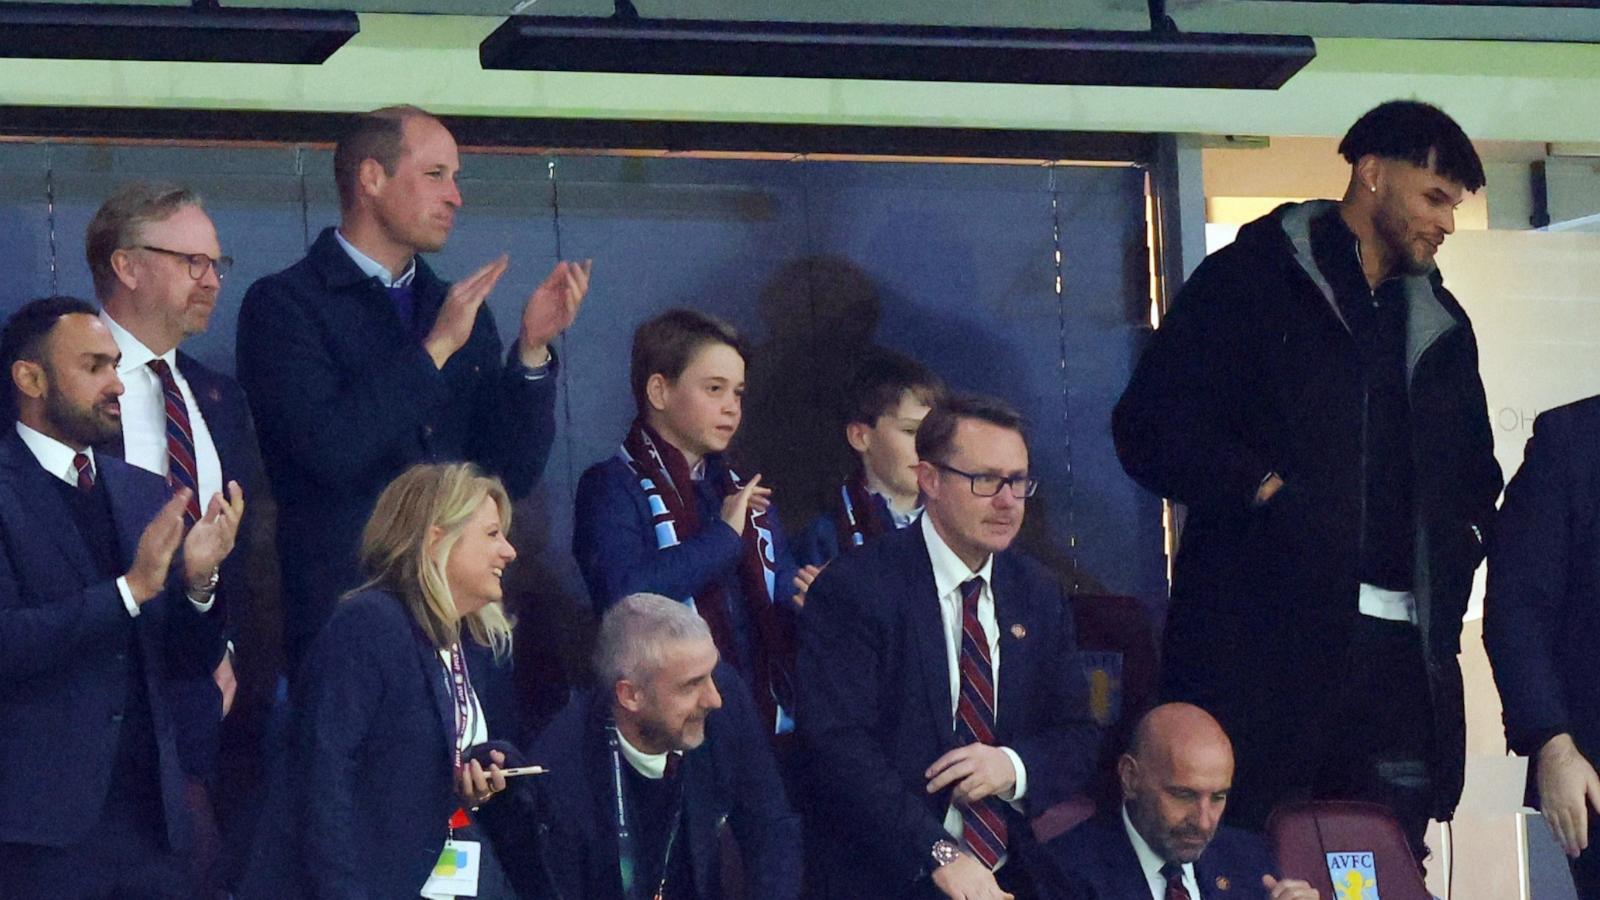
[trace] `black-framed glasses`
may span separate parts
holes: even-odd
[[[207,268],[213,269],[219,281],[226,277],[233,264],[232,257],[225,255],[214,259],[202,253],[186,253],[165,248],[147,245],[140,245],[139,249],[160,253],[186,261],[189,276],[197,281],[204,277]]]
[[[931,463],[935,468],[967,478],[973,494],[980,497],[992,497],[998,494],[1002,488],[1008,488],[1015,499],[1025,499],[1033,496],[1039,485],[1039,479],[1027,476],[1013,476],[1009,477],[986,473],[978,474],[968,472],[940,463]]]

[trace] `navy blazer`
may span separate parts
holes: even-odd
[[[1507,741],[1512,752],[1533,757],[1548,738],[1567,731],[1588,760],[1600,762],[1600,667],[1594,663],[1595,648],[1600,645],[1600,396],[1544,412],[1536,418],[1521,468],[1510,482],[1489,543],[1487,591],[1484,610],[1484,640],[1502,702]]]
[[[130,617],[114,581],[104,579],[55,484],[16,432],[8,429],[0,439],[0,841],[61,847],[81,841],[100,816],[108,794],[127,688],[125,661],[120,658],[129,629],[140,644],[153,727],[156,736],[164,816],[171,846],[182,851],[191,839],[175,736],[175,723],[163,695],[168,676],[202,674],[217,659],[221,642],[220,616],[198,613],[183,595],[181,559],[174,559],[166,592],[142,605],[138,617]],[[142,531],[170,497],[164,479],[97,453],[98,481],[108,493],[123,565],[131,567]]]
[[[455,706],[442,660],[398,599],[385,591],[368,590],[341,602],[307,654],[300,693],[293,710],[289,745],[272,775],[269,796],[239,898],[393,898],[417,896],[442,852],[450,816],[459,804],[453,789]],[[491,653],[467,637],[463,642],[469,674],[482,705],[492,740],[514,733],[517,725]]]
[[[237,481],[244,493],[247,511],[236,538],[234,549],[222,564],[217,593],[217,612],[222,616],[228,640],[237,641],[246,610],[253,605],[253,592],[249,575],[252,510],[261,508],[259,492],[265,489],[265,475],[251,414],[243,390],[233,378],[210,368],[180,350],[176,354],[177,368],[187,382],[218,454],[225,491],[228,481]],[[221,731],[221,694],[209,672],[199,677],[173,680],[168,686],[169,700],[182,725],[178,732],[180,759],[187,774],[209,779],[215,771]],[[125,457],[125,447],[120,431],[116,438],[96,448],[96,452]],[[209,498],[198,498],[203,512]],[[254,648],[239,648],[240,652],[252,653]]]
[[[830,505],[803,529],[795,541],[794,556],[796,564],[800,566],[824,566],[850,547],[841,547],[838,522],[830,500]],[[883,497],[873,494],[870,499],[877,507],[876,511],[881,521],[893,524],[893,517],[887,502]]]
[[[720,519],[721,497],[710,493],[710,486],[723,484],[725,462],[718,455],[706,457],[706,480],[694,483],[702,525],[699,533],[666,550],[658,549],[646,494],[628,463],[616,456],[590,466],[580,478],[575,497],[573,550],[597,616],[631,593],[649,592],[684,601],[713,582],[720,583],[729,602],[731,618],[747,649],[752,631],[747,620],[739,569],[744,547],[742,538]],[[775,545],[777,609],[784,615],[792,615],[794,566],[774,507],[769,509],[767,518]]]
[[[932,844],[948,837],[942,824],[951,794],[927,795],[924,769],[956,745],[946,645],[932,568],[920,523],[882,536],[835,560],[813,583],[800,618],[797,725],[812,793],[801,810],[807,821],[808,853],[814,839],[819,859],[850,859],[853,864],[816,873],[822,880],[839,879],[822,897],[896,897],[913,891],[930,870]],[[1099,733],[1091,717],[1082,669],[1076,662],[1072,617],[1061,585],[1041,566],[1013,549],[994,557],[992,589],[1000,634],[996,737],[1019,755],[1027,772],[1026,808],[1030,817],[1086,787],[1097,757]],[[1032,837],[1025,818],[1007,806],[1012,862],[1029,852]]]
[[[356,267],[328,227],[316,240],[303,260],[252,285],[243,299],[237,329],[237,372],[255,416],[278,510],[278,546],[282,569],[287,644],[292,667],[341,594],[360,583],[357,555],[360,534],[381,490],[415,463],[470,460],[503,479],[513,499],[528,494],[544,469],[554,435],[555,372],[531,382],[503,347],[488,306],[481,307],[468,342],[437,370],[412,329],[402,322],[383,286]],[[413,283],[416,320],[432,323],[450,287],[419,256]]]
[[[1152,892],[1128,835],[1119,808],[1096,816],[1044,845],[1032,868],[1041,900],[1152,900]],[[1278,872],[1265,840],[1256,834],[1224,825],[1219,827],[1211,843],[1195,863],[1195,876],[1201,895],[1197,900],[1266,900],[1268,893],[1261,882],[1264,875]]]
[[[592,689],[576,696],[535,742],[529,761],[551,768],[548,774],[511,783],[515,789],[483,807],[482,816],[507,875],[523,900],[623,900],[619,870],[612,758],[604,731],[611,712],[609,692]],[[764,900],[789,900],[798,896],[801,878],[800,826],[786,799],[764,729],[758,724],[750,694],[737,674],[724,662],[713,674],[724,705],[707,716],[705,743],[684,755],[680,772],[684,787],[687,840],[698,898],[715,900],[724,896],[721,881],[720,831],[726,825],[741,851],[746,897]]]

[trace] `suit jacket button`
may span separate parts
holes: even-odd
[[[122,722],[124,717],[122,713],[119,712],[110,714],[109,721],[114,724]]]
[[[434,434],[434,428],[431,424],[423,426],[423,431],[425,437],[430,437]]]

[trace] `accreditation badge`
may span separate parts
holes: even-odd
[[[450,900],[457,897],[477,897],[481,851],[480,841],[446,840],[440,857],[421,892],[421,896],[430,900]]]

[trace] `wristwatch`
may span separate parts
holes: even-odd
[[[220,576],[220,567],[215,567],[209,574],[205,582],[197,586],[187,586],[186,595],[192,602],[205,603],[214,597]]]
[[[954,841],[940,839],[933,844],[931,850],[931,856],[934,862],[934,868],[940,868],[953,862],[965,854]]]

